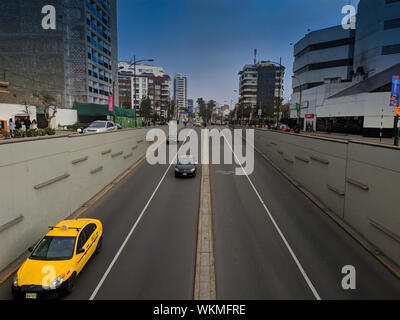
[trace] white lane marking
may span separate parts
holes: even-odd
[[[150,197],[145,206],[141,212],[133,227],[131,229],[129,233],[116,254],[108,268],[98,284],[94,291],[89,299],[90,300],[94,300],[97,294],[107,277],[123,250],[137,226],[141,220],[154,197],[166,176],[171,167],[175,160],[180,150],[183,146],[186,141],[186,139],[175,155],[172,162],[171,163],[168,167],[157,186]]]
[[[313,294],[316,300],[322,300],[314,286],[305,271],[292,249],[281,230],[277,224],[270,211],[263,200],[258,191],[245,171],[243,167],[231,146],[223,133],[224,138],[229,146],[237,161],[240,165],[249,182],[268,215],[273,224],[281,238],[288,250],[296,264],[306,282]],[[241,135],[238,136],[242,139]]]

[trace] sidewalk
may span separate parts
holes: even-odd
[[[312,133],[302,132],[301,135],[322,137],[331,138],[349,141],[349,140],[353,140],[371,143],[379,144],[383,144],[393,146],[394,144],[394,138],[382,138],[382,139],[375,137],[364,137],[360,135],[344,134],[336,133],[320,132],[316,132]]]
[[[61,136],[65,136],[70,135],[76,133],[72,131],[59,131],[57,130],[55,135],[49,135],[32,137],[16,138],[11,138],[7,139],[0,135],[0,144],[5,143],[24,142],[24,141],[35,140],[42,138],[42,139],[45,138]]]

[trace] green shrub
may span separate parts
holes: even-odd
[[[8,132],[3,132],[2,135],[5,139],[10,139],[11,138],[11,134]]]
[[[22,138],[26,137],[26,131],[22,130],[15,130],[15,138]]]
[[[54,135],[56,134],[56,130],[48,127],[46,128],[45,129],[46,134],[52,136],[50,135]]]
[[[88,124],[76,123],[73,125],[67,126],[67,130],[75,132],[80,128],[84,129],[88,127],[90,125]]]
[[[29,129],[27,132],[27,137],[37,137],[39,134],[37,129]]]
[[[38,129],[37,132],[38,132],[38,136],[45,136],[46,135],[46,131],[42,129]]]

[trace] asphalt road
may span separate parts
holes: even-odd
[[[214,250],[217,299],[327,299],[400,299],[400,281],[395,277],[261,157],[255,153],[255,170],[249,177],[234,175],[236,165],[210,165],[212,202]],[[101,253],[91,259],[80,275],[74,292],[64,299],[146,299],[188,300],[193,299],[195,271],[201,168],[194,179],[175,179],[173,166],[163,165],[152,166],[143,161],[130,175],[86,212],[83,216],[101,219],[104,226],[104,239]],[[356,269],[356,290],[344,290],[341,286],[342,276],[341,271],[344,265],[353,265]],[[0,299],[10,299],[11,279],[0,287]]]
[[[214,241],[216,269],[216,290],[218,299],[314,299],[318,296],[322,299],[400,299],[400,281],[290,183],[256,152],[254,171],[249,177],[233,175],[236,165],[213,165],[211,170],[212,204],[214,220]],[[345,265],[354,265],[356,272],[356,290],[344,290],[341,285],[344,275],[340,272]]]
[[[79,275],[74,292],[65,298],[71,300],[82,299],[87,300],[92,297],[96,299],[144,299],[181,299],[188,300],[193,299],[195,271],[199,200],[201,169],[199,165],[197,176],[193,178],[175,178],[173,165],[149,165],[145,160],[124,180],[102,198],[82,216],[100,219],[104,228],[102,252],[91,259]],[[142,217],[118,258],[100,287],[99,284],[142,212]],[[0,299],[11,299],[11,279],[0,287]],[[92,296],[97,287],[97,295]]]

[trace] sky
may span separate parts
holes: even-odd
[[[175,73],[184,73],[188,79],[188,99],[197,100],[200,96],[206,100],[212,99],[223,105],[237,102],[238,94],[233,91],[238,90],[239,80],[238,73],[244,65],[254,63],[253,51],[257,48],[259,60],[270,60],[278,63],[282,57],[282,64],[286,67],[284,97],[287,101],[291,94],[293,55],[293,44],[306,35],[308,28],[312,31],[333,26],[340,25],[344,16],[341,12],[344,5],[357,5],[358,0],[118,0],[118,48],[120,61],[132,60],[135,54],[137,60],[154,58],[153,65],[162,66],[171,79]]]

